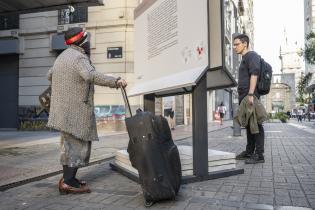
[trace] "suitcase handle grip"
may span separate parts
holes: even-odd
[[[130,105],[127,94],[126,95],[126,91],[124,87],[121,87],[121,90],[125,104],[127,110],[128,109],[130,115],[132,118],[132,114],[131,110]]]

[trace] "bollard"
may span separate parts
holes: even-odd
[[[241,128],[239,124],[235,122],[234,118],[236,114],[238,111],[239,106],[236,102],[234,105],[233,103],[233,136],[241,136]]]

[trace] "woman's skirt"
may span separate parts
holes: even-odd
[[[61,153],[60,162],[62,165],[66,165],[69,167],[81,167],[86,166],[89,162],[91,151],[91,141],[84,141],[77,138],[70,134],[63,132],[61,132]]]

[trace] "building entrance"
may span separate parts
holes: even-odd
[[[18,55],[0,55],[0,113],[0,129],[16,129],[18,126],[18,73],[19,59]]]

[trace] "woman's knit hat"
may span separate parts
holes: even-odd
[[[87,41],[88,41],[88,36],[87,32],[86,32],[80,27],[72,27],[74,28],[69,28],[65,33],[64,35],[65,39],[65,44],[68,45],[74,44],[75,45],[80,46]]]

